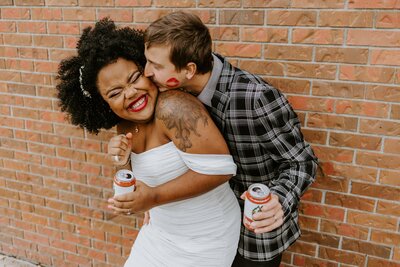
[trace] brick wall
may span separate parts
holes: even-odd
[[[144,28],[149,22],[175,9],[183,9],[196,12],[211,29],[216,51],[228,57],[236,65],[262,76],[280,89],[286,94],[302,121],[304,134],[323,163],[325,172],[304,196],[300,208],[303,233],[301,239],[283,255],[284,266],[400,266],[400,22],[400,2],[395,0],[338,0],[320,1],[298,0],[208,0],[186,1],[148,0],[0,0],[0,252],[47,266],[121,266],[128,254],[142,221],[133,217],[114,216],[107,212],[106,200],[111,194],[111,177],[114,171],[106,166],[104,157],[107,141],[113,132],[103,132],[96,136],[70,125],[59,110],[55,96],[55,74],[59,60],[73,54],[77,38],[84,27],[105,16],[109,16],[120,24]]]

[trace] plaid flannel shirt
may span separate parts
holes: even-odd
[[[268,186],[274,194],[278,195],[284,211],[284,224],[277,229],[267,233],[257,235],[242,226],[238,252],[246,258],[255,261],[266,261],[281,253],[291,245],[300,235],[300,229],[298,223],[298,204],[301,196],[307,188],[315,179],[317,160],[309,144],[304,141],[297,116],[283,95],[276,89],[258,77],[234,67],[219,55],[214,55],[214,68],[210,80],[205,89],[204,95],[209,95],[206,105],[214,121],[224,136],[234,160],[238,167],[236,176],[230,180],[230,184],[239,201],[243,213],[243,202],[240,198],[241,194],[253,183],[262,183]],[[219,57],[219,70],[215,70],[216,62]],[[204,102],[200,94],[199,99]]]

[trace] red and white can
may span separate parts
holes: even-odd
[[[253,221],[253,214],[259,212],[265,203],[266,203],[271,199],[271,195],[270,190],[265,184],[255,183],[250,186],[247,191],[245,195],[246,199],[245,200],[243,223],[246,228],[252,231],[254,230],[250,225]]]
[[[114,196],[115,196],[131,192],[135,190],[136,179],[135,178],[132,171],[125,169],[124,169],[117,171],[117,172],[114,177],[113,187],[114,189]]]

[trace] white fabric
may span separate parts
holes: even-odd
[[[158,267],[162,266],[181,267],[197,266],[218,267],[231,266],[237,250],[241,221],[240,209],[237,200],[227,182],[212,190],[199,196],[185,200],[171,203],[156,207],[150,210],[150,223],[142,227],[135,241],[125,267]],[[236,174],[236,167],[230,155],[197,155],[185,153],[176,148],[174,144],[171,142],[139,154],[132,153],[131,158],[133,172],[137,180],[140,180],[153,187],[162,184],[183,174],[190,169],[197,172],[207,174]]]

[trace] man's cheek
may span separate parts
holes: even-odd
[[[166,86],[170,88],[175,88],[179,86],[180,82],[175,78],[169,78],[166,82]]]

